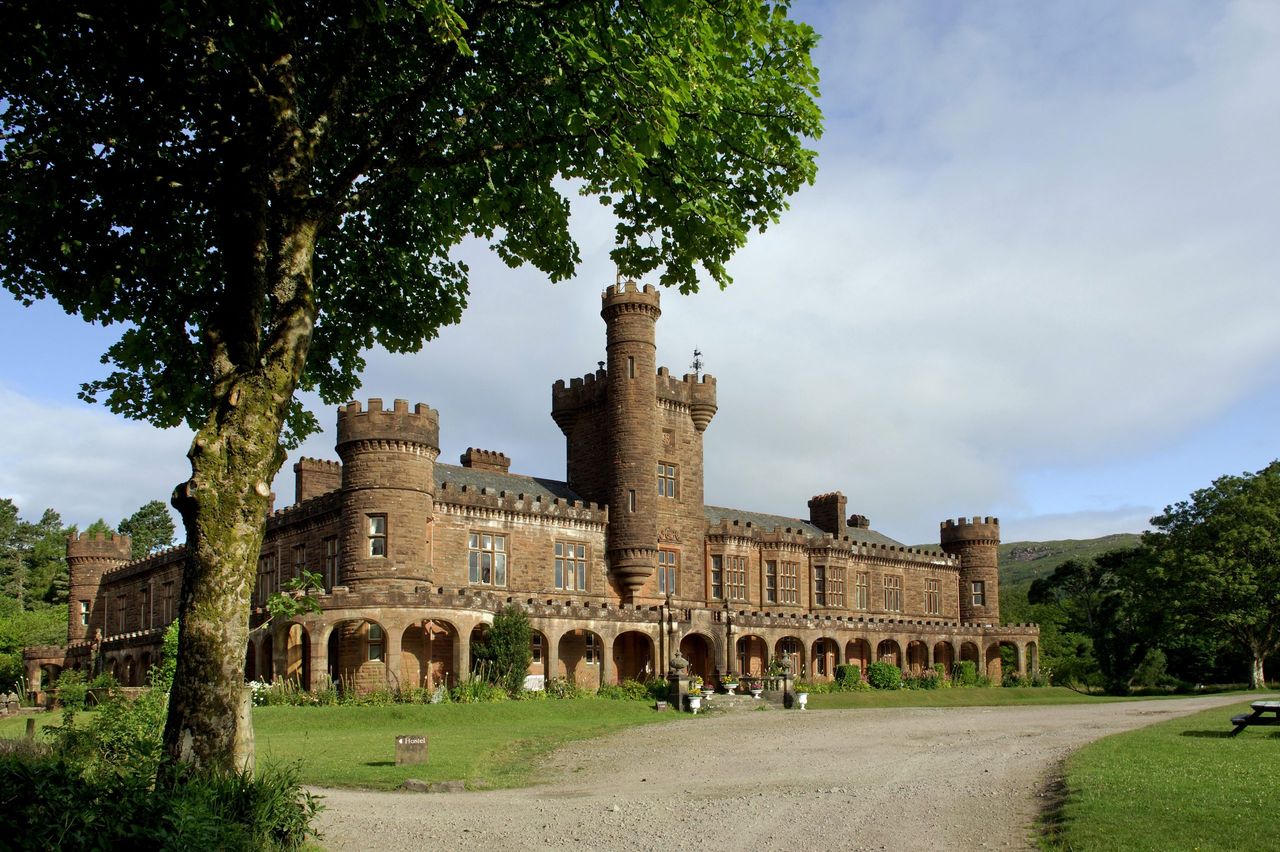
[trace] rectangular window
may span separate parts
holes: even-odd
[[[627,356],[627,364],[628,378],[634,379],[636,375],[635,366],[635,360],[633,356]]]
[[[541,633],[535,632],[531,635],[531,662],[538,664],[542,663],[543,659],[543,650],[542,637]]]
[[[658,493],[659,497],[673,498],[677,497],[677,487],[678,475],[676,466],[665,462],[657,462],[657,477]]]
[[[780,563],[780,604],[799,604],[798,582],[799,572],[799,562],[785,562]]]
[[[925,579],[925,610],[927,614],[939,615],[941,611],[940,602],[940,581],[937,579]]]
[[[384,642],[382,629],[378,624],[370,623],[368,627],[368,661],[382,661],[384,657]]]
[[[469,550],[469,578],[471,583],[484,585],[505,586],[507,581],[507,563],[506,536],[483,533],[471,533],[468,540]]]
[[[765,603],[777,603],[778,599],[778,583],[777,564],[776,560],[769,560],[765,562],[763,588],[763,598]]]
[[[339,560],[338,553],[338,540],[335,536],[324,539],[325,562],[324,566],[326,591],[330,591],[339,584],[338,571]]]
[[[173,582],[165,582],[162,587],[162,616],[163,622],[166,626],[174,620],[174,586]]]
[[[885,575],[883,579],[884,597],[884,609],[889,612],[902,612],[902,576]]]
[[[814,566],[814,588],[813,593],[815,606],[827,606],[826,589],[826,570],[825,566]]]
[[[710,595],[713,600],[722,600],[724,588],[723,583],[724,576],[723,569],[723,557],[719,555],[712,555],[711,560]]]
[[[658,554],[658,575],[659,593],[665,595],[676,595],[678,591],[677,581],[679,560],[679,555],[677,551],[659,549]]]
[[[140,608],[139,629],[148,629],[152,626],[151,621],[151,591],[149,587],[145,587],[140,590]]]
[[[732,600],[747,601],[746,557],[740,556],[729,556],[727,560],[727,568],[728,598]]]
[[[127,595],[121,594],[118,599],[118,613],[116,629],[117,634],[125,632],[125,624],[127,615]]]
[[[628,507],[630,512],[634,513],[637,509],[637,504],[636,491],[632,489],[628,491]]]
[[[845,577],[846,569],[840,567],[828,566],[827,589],[827,606],[844,608],[845,604]]]
[[[89,601],[85,600],[79,601],[80,613],[80,622],[82,626],[87,626],[89,622],[89,614],[90,610]]]
[[[301,578],[306,566],[306,544],[300,544],[293,547],[293,569],[292,578],[297,579]]]
[[[595,634],[588,632],[585,638],[585,643],[584,662],[588,664],[594,664],[599,662],[599,651],[597,646]]]
[[[868,609],[872,603],[872,576],[868,573],[864,571],[860,571],[854,575],[854,609]]]
[[[972,606],[985,606],[985,581],[974,581],[971,584]]]
[[[565,590],[585,590],[587,569],[586,544],[556,541],[554,547],[555,555],[554,570],[555,588]]]
[[[387,543],[387,516],[383,514],[367,515],[368,553],[369,557],[384,557],[388,556]]]

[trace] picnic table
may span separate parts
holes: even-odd
[[[1251,703],[1252,713],[1248,714],[1240,714],[1232,717],[1231,722],[1235,726],[1229,736],[1234,737],[1247,727],[1255,725],[1269,726],[1274,725],[1280,725],[1280,701],[1256,701]],[[1269,718],[1266,714],[1272,714]]]

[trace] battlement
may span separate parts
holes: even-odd
[[[940,530],[941,542],[944,547],[953,543],[987,541],[1000,542],[999,518],[974,516],[972,519],[961,517],[954,520],[948,519],[940,523]]]
[[[660,294],[653,285],[647,284],[640,288],[634,280],[628,280],[619,284],[609,286],[602,293],[602,317],[615,311],[628,310],[640,310],[652,313],[656,318],[660,313]]]
[[[131,560],[131,540],[129,536],[116,533],[106,536],[100,533],[84,533],[69,535],[67,542],[67,559],[126,561]]]
[[[509,457],[500,452],[468,447],[466,451],[461,455],[460,460],[463,467],[468,468],[494,471],[504,473],[509,472],[511,461]]]
[[[417,403],[411,412],[406,400],[396,399],[391,410],[385,410],[381,398],[371,398],[366,409],[356,400],[338,408],[338,446],[359,441],[386,441],[422,445],[438,450],[439,446],[438,412],[423,403]]]
[[[590,502],[556,498],[544,499],[542,495],[529,495],[482,487],[476,488],[466,485],[458,485],[447,481],[440,484],[435,498],[436,506],[450,505],[463,506],[490,510],[570,519],[584,522],[603,524],[608,520],[608,506]]]

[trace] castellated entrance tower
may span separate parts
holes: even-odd
[[[715,383],[710,377],[687,376],[678,381],[656,366],[655,325],[661,313],[659,292],[651,284],[640,287],[630,280],[603,291],[601,315],[606,325],[606,360],[602,369],[570,382],[558,381],[553,388],[553,417],[567,438],[567,484],[585,499],[609,504],[608,553],[610,579],[623,599],[630,602],[673,595],[677,582],[672,572],[661,581],[654,575],[662,551],[663,564],[672,570],[688,565],[690,589],[700,586],[701,555],[706,526],[702,503],[702,434],[716,412]]]
[[[341,551],[342,582],[355,590],[373,583],[376,588],[412,591],[413,587],[429,580],[428,526],[433,519],[435,486],[434,464],[439,452],[438,413],[420,402],[411,412],[405,400],[395,400],[392,411],[383,410],[382,399],[369,399],[367,410],[354,401],[339,409],[337,451],[342,460]]]
[[[1000,542],[999,519],[992,517],[981,518],[976,516],[970,520],[963,517],[942,522],[940,526],[940,544],[945,553],[959,557],[961,562],[959,611],[961,623],[1000,624],[998,565],[998,547]]]
[[[104,573],[131,560],[131,537],[115,534],[109,535],[83,533],[67,538],[67,561],[69,577],[69,597],[68,642],[72,643],[86,639],[92,639],[97,632],[106,630],[104,604],[98,596]]]

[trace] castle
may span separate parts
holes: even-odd
[[[999,520],[989,517],[943,521],[938,550],[908,548],[873,530],[864,515],[848,515],[843,493],[824,493],[809,499],[807,520],[703,504],[703,437],[718,409],[712,376],[674,376],[656,364],[655,326],[661,312],[656,288],[626,282],[602,293],[607,360],[600,370],[552,387],[552,417],[567,438],[566,482],[514,474],[503,453],[468,448],[458,466],[439,462],[438,413],[425,405],[350,402],[338,410],[337,462],[303,458],[295,465],[296,503],[269,516],[259,563],[245,664],[247,679],[291,678],[310,688],[328,677],[350,690],[407,689],[453,683],[471,671],[471,648],[499,611],[512,603],[526,611],[533,627],[531,683],[562,676],[584,687],[661,675],[678,649],[704,681],[762,674],[776,655],[791,654],[795,670],[811,680],[831,679],[837,665],[888,660],[911,672],[970,659],[998,683],[1005,646],[1024,675],[1036,668],[1039,631],[1035,625],[1000,625],[997,562]],[[165,627],[176,617],[184,550],[181,546],[131,562],[128,538],[81,535],[67,542],[70,577],[68,644],[26,650],[28,678],[34,689],[65,667],[105,666],[124,685],[139,685],[158,656]],[[304,569],[324,576],[319,613],[273,620],[265,607],[269,597]]]

